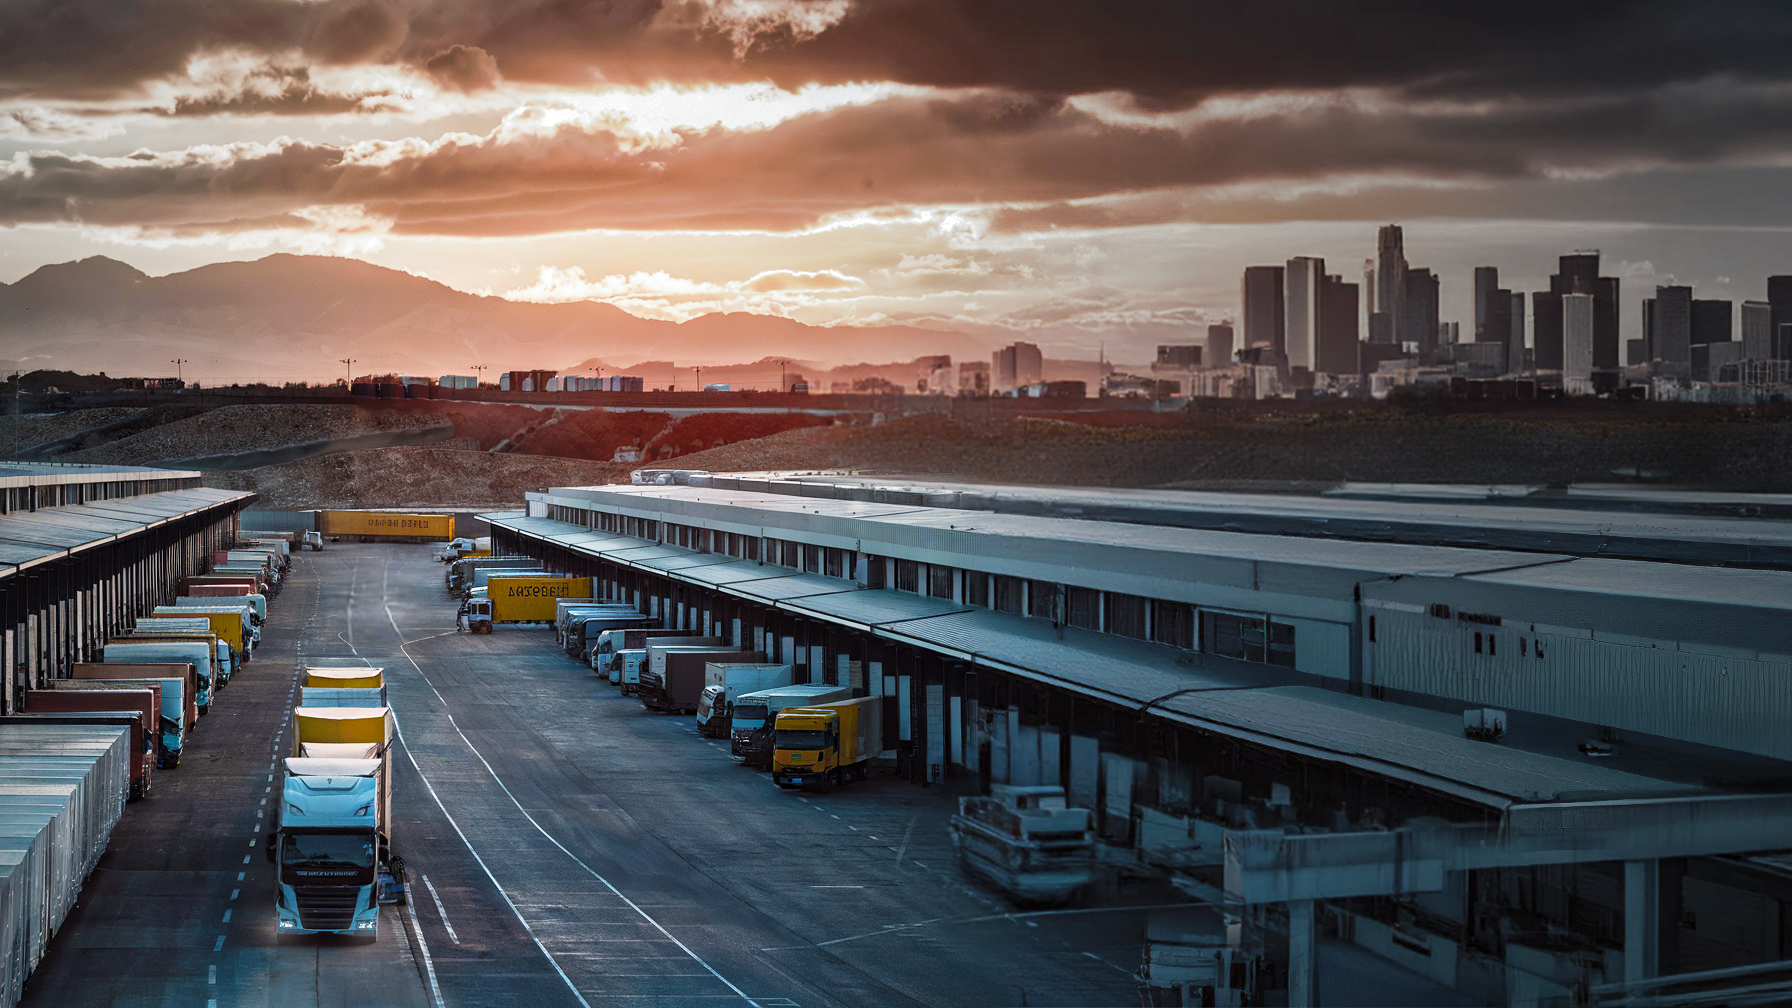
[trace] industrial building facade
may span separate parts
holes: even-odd
[[[1246,534],[929,506],[924,495],[846,498],[736,489],[718,475],[702,486],[563,487],[530,496],[528,513],[487,515],[498,550],[541,558],[678,627],[700,628],[797,666],[799,677],[887,695],[894,764],[909,780],[1062,784],[1117,850],[1244,907],[1256,941],[1288,963],[1291,1004],[1310,998],[1315,929],[1354,940],[1473,996],[1509,1003],[1545,1003],[1579,989],[1641,984],[1658,975],[1792,958],[1792,934],[1775,926],[1722,942],[1686,923],[1689,896],[1792,906],[1773,861],[1747,856],[1792,846],[1792,797],[1782,793],[1788,747],[1772,713],[1792,708],[1792,573],[1611,560],[1556,553]],[[1476,719],[1497,718],[1500,732],[1464,732]]]
[[[238,512],[256,497],[251,493],[201,487],[199,472],[96,465],[34,463],[8,463],[0,471],[0,658],[5,672],[4,713],[18,711],[24,691],[63,674],[75,662],[96,661],[107,638],[129,628],[133,616],[173,601],[180,578],[208,570],[213,552],[237,539]]]

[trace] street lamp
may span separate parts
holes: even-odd
[[[594,372],[599,383],[597,390],[603,392],[602,375],[603,368],[600,366],[588,367],[587,370]]]
[[[469,368],[475,371],[476,387],[482,384],[482,375],[483,371],[488,369],[489,365],[474,365]]]
[[[356,360],[352,358],[345,358],[338,361],[345,364],[345,383],[352,388],[352,367]]]
[[[190,362],[188,359],[174,359],[169,362],[177,364],[177,379],[184,388],[184,376],[183,367],[185,363]]]

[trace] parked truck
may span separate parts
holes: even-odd
[[[482,557],[461,559],[450,563],[445,579],[446,585],[452,592],[463,594],[470,588],[474,571],[487,568],[521,570],[545,570],[545,562],[525,557]]]
[[[390,710],[383,707],[313,708],[295,707],[293,756],[285,760],[281,799],[276,810],[275,830],[268,838],[268,856],[278,864],[276,923],[280,936],[327,933],[377,939],[382,888],[403,888],[402,861],[391,852],[389,745],[392,736]]]
[[[837,701],[829,704],[783,710],[776,714],[774,736],[773,780],[780,788],[828,788],[866,777],[870,761],[883,752],[883,695]]]
[[[369,666],[306,666],[304,687],[345,689],[352,688],[370,688],[383,689],[383,668]]]
[[[142,683],[136,687],[100,690],[30,690],[25,693],[24,710],[26,714],[40,716],[56,715],[62,723],[116,724],[128,723],[132,733],[131,745],[134,756],[131,769],[129,798],[135,800],[147,797],[152,787],[152,772],[159,760],[160,684]]]
[[[198,666],[201,714],[205,713],[213,696],[226,685],[235,667],[231,646],[210,630],[206,622],[201,621],[197,627],[181,628],[162,628],[155,626],[155,620],[140,620],[130,631],[115,640],[138,643],[190,641],[204,644],[210,649],[211,659],[209,666]]]
[[[126,637],[109,639],[102,653],[102,663],[106,665],[181,664],[190,665],[193,671],[190,689],[195,718],[209,712],[213,679],[213,670],[216,658],[215,642],[208,640],[184,639],[143,639]]]
[[[491,542],[490,537],[457,537],[448,542],[437,554],[437,560],[444,562],[451,562],[462,558],[490,556]]]
[[[211,605],[171,606],[157,606],[152,611],[152,618],[178,619],[189,618],[203,618],[209,622],[211,631],[230,644],[233,651],[240,655],[242,661],[249,661],[249,653],[258,643],[260,634],[253,622],[253,607],[246,602],[212,599]]]
[[[644,628],[611,629],[600,632],[588,648],[587,662],[595,671],[606,672],[610,671],[608,656],[620,650],[645,648],[647,641],[654,638],[689,636],[694,632],[688,629]],[[720,637],[703,637],[704,641],[724,642]]]
[[[179,672],[166,671],[170,666],[146,666],[147,671],[139,671],[130,666],[108,666],[80,663],[73,666],[71,678],[51,680],[44,685],[49,689],[106,691],[148,689],[155,695],[157,708],[158,765],[169,770],[178,766],[184,749],[184,740],[196,716],[193,710],[190,682],[192,675],[190,666],[171,666]]]
[[[490,579],[488,597],[469,599],[464,608],[464,624],[471,633],[491,633],[495,624],[508,623],[552,622],[556,600],[564,598],[590,598],[592,578],[557,575],[521,575]]]
[[[1096,859],[1090,810],[1067,806],[1062,786],[1019,786],[995,784],[990,795],[960,797],[958,813],[950,821],[950,831],[962,869],[993,884],[1020,903],[1034,905],[1064,903],[1093,878]]]
[[[217,604],[220,599],[237,600],[251,607],[254,613],[254,622],[258,625],[266,621],[266,596],[251,591],[241,585],[195,585],[190,587],[189,592],[176,597],[174,605],[201,607]]]
[[[619,613],[587,613],[576,615],[568,621],[568,628],[562,638],[563,650],[583,663],[587,663],[601,633],[618,629],[655,627],[660,621],[637,613]]]
[[[737,761],[758,769],[769,769],[772,765],[775,715],[786,709],[822,705],[851,698],[851,688],[824,684],[806,684],[780,687],[742,695],[736,698],[730,720],[730,756]]]
[[[698,700],[697,721],[699,731],[706,736],[720,738],[729,736],[733,705],[739,696],[793,684],[793,670],[791,665],[770,663],[712,662],[705,665],[705,686]]]
[[[731,646],[668,646],[654,644],[649,646],[647,667],[642,671],[636,693],[645,709],[667,713],[695,713],[705,682],[705,667],[712,661],[731,661],[747,663],[764,663],[764,652],[744,652]]]
[[[238,575],[220,574],[215,571],[211,574],[188,576],[181,579],[180,589],[183,594],[190,594],[195,587],[201,586],[232,585],[245,587],[249,592],[266,595],[264,580],[254,575]]]

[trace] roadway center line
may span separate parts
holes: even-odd
[[[450,712],[450,706],[405,647],[401,643],[399,650],[442,705],[443,714],[467,748],[481,763],[499,787],[523,816],[545,838],[575,863],[626,903],[631,909],[690,957],[747,1004],[758,1008],[758,1003],[724,976],[641,907],[623,893],[616,886],[569,850],[534,818],[509,789],[482,754],[465,735]],[[448,815],[446,808],[429,784],[414,755],[410,753],[407,744],[406,755],[425,782],[444,814]],[[583,1004],[589,1005],[560,968],[537,937],[536,942]],[[391,610],[389,602],[383,602],[382,607],[397,637],[402,641],[403,635]],[[512,902],[512,908],[527,929],[529,926]],[[471,852],[473,847],[462,832],[461,836]],[[484,862],[474,851],[474,855],[484,869]],[[459,828],[450,816],[449,820],[459,834]],[[493,883],[503,893],[503,888],[492,878]],[[402,742],[402,727],[398,733]],[[506,892],[504,897],[509,904],[509,897]],[[534,937],[533,929],[529,928],[530,934]],[[395,725],[398,720],[394,714]]]
[[[416,916],[413,902],[407,898],[405,902],[406,908],[411,924],[411,931],[418,944],[434,1004],[438,1008],[445,1008],[433,964],[426,941]]]

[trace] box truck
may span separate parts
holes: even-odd
[[[487,597],[470,599],[466,606],[464,619],[467,629],[474,633],[491,633],[495,624],[508,623],[551,622],[555,617],[555,601],[565,598],[590,598],[592,578],[557,575],[519,575],[489,579]]]
[[[446,544],[436,555],[439,561],[448,562],[463,558],[489,556],[491,547],[490,537],[457,537]]]
[[[851,698],[850,687],[821,684],[806,684],[786,686],[742,695],[736,698],[730,720],[731,758],[758,769],[769,769],[772,762],[775,715],[784,709],[824,704]]]
[[[609,630],[632,628],[647,628],[656,627],[660,621],[635,612],[620,612],[593,612],[577,613],[569,618],[567,630],[562,634],[562,647],[568,654],[576,657],[583,663],[587,663],[600,635]]]
[[[303,686],[308,687],[345,689],[350,688],[383,688],[383,668],[369,666],[307,666],[304,671]]]
[[[733,703],[739,696],[793,684],[793,669],[791,665],[770,663],[712,662],[705,665],[705,686],[698,700],[697,719],[699,731],[706,736],[717,738],[729,737]]]
[[[240,585],[195,585],[186,590],[190,593],[176,596],[175,606],[203,606],[215,604],[219,599],[237,599],[250,606],[254,612],[254,623],[259,624],[265,622],[267,613],[265,596]]]
[[[191,699],[186,676],[152,678],[131,673],[128,666],[113,667],[120,670],[115,678],[94,678],[88,675],[45,682],[46,689],[61,691],[97,691],[148,690],[154,695],[157,708],[156,728],[158,749],[158,767],[171,770],[179,765],[184,746],[184,737],[192,726]]]
[[[634,695],[639,684],[641,672],[646,669],[649,658],[647,647],[619,650],[604,657],[608,660],[606,673],[611,682],[620,686],[624,695]],[[726,646],[726,641],[720,637],[678,636],[690,631],[677,631],[671,636],[649,638],[651,643],[669,646],[698,646],[712,648]]]
[[[485,557],[463,559],[451,563],[445,580],[448,588],[454,592],[464,594],[472,585],[473,572],[480,569],[545,570],[545,562],[525,557]]]
[[[648,667],[642,672],[637,692],[645,709],[668,713],[695,713],[705,684],[706,666],[712,662],[765,663],[765,654],[757,651],[747,652],[725,645],[718,647],[665,647],[653,645],[648,648]]]
[[[389,748],[393,726],[388,707],[295,707],[293,755],[283,763],[282,794],[268,846],[268,855],[277,865],[276,928],[279,935],[331,933],[377,940],[383,874],[402,887],[402,861],[391,853]]]
[[[57,715],[59,723],[126,724],[132,731],[132,758],[129,799],[137,800],[149,795],[152,785],[152,773],[159,756],[159,685],[143,684],[139,688],[99,690],[28,690],[25,695],[25,714],[42,716]]]
[[[694,631],[687,629],[643,628],[622,628],[602,631],[596,638],[589,651],[588,662],[594,670],[609,671],[608,664],[603,659],[615,651],[644,648],[649,638],[689,636]],[[726,642],[720,637],[704,637],[703,641]]]
[[[132,665],[173,663],[191,665],[193,670],[192,697],[195,708],[195,718],[209,712],[216,656],[215,639],[137,638],[110,638],[102,652],[102,663],[106,665]]]
[[[781,788],[828,788],[866,777],[870,760],[882,754],[883,696],[877,695],[779,711],[775,717],[773,767],[773,782]]]
[[[258,643],[259,633],[252,621],[253,607],[246,603],[214,600],[211,605],[175,606],[157,606],[152,611],[152,618],[168,619],[203,618],[209,622],[211,632],[229,643],[242,662],[249,660],[249,653]]]

